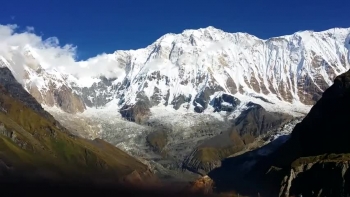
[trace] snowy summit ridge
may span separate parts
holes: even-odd
[[[170,33],[163,36],[150,45],[143,49],[124,51],[119,50],[111,54],[103,54],[85,61],[76,62],[71,54],[72,50],[64,54],[64,49],[57,46],[58,40],[54,46],[46,44],[40,47],[36,44],[28,43],[22,46],[9,41],[12,37],[16,36],[13,31],[8,36],[0,52],[0,65],[11,68],[17,79],[22,79],[24,87],[38,100],[44,105],[57,106],[68,112],[81,112],[88,108],[102,107],[112,100],[116,100],[120,108],[137,104],[141,100],[146,102],[149,108],[156,106],[166,106],[180,111],[195,112],[234,111],[238,105],[234,103],[235,98],[243,102],[253,101],[269,108],[288,106],[292,109],[298,108],[307,109],[319,99],[323,91],[332,84],[334,77],[350,69],[350,28],[336,28],[320,32],[306,31],[297,32],[291,35],[276,37],[264,40],[246,33],[228,33],[210,26],[196,30],[186,30],[179,34]],[[71,105],[63,104],[62,98],[74,99]],[[54,56],[50,56],[49,50],[56,52]],[[62,94],[60,99],[56,98],[58,94]],[[20,73],[21,68],[24,72]]]

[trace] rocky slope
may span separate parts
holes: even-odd
[[[254,153],[249,153],[233,158],[229,158],[226,165],[209,174],[220,190],[239,189],[241,193],[255,195],[259,193],[263,196],[345,196],[350,194],[349,179],[349,155],[350,147],[348,142],[349,136],[347,119],[349,119],[348,112],[350,109],[350,70],[335,79],[333,85],[324,92],[322,97],[312,108],[307,116],[299,123],[295,127],[288,140],[281,145],[275,146],[274,151],[258,159],[249,159],[249,155]],[[251,167],[244,174],[238,173],[235,177],[232,173],[241,171],[240,168],[236,168],[239,163],[243,164],[242,158],[246,159],[244,162]],[[269,144],[267,146],[274,146]]]
[[[205,174],[216,168],[221,166],[221,160],[227,157],[245,149],[251,144],[256,141],[257,138],[263,138],[263,136],[270,135],[276,130],[290,121],[291,121],[292,117],[284,114],[274,113],[268,112],[258,104],[248,103],[248,109],[240,114],[233,122],[232,126],[229,130],[222,133],[201,143],[184,161],[184,167],[198,173]]]
[[[1,151],[0,158],[0,174],[2,182],[21,181],[35,181],[44,180],[56,182],[62,181],[72,183],[75,181],[80,181],[94,183],[102,182],[107,184],[128,183],[135,183],[139,184],[146,180],[150,180],[153,176],[148,167],[119,149],[104,141],[99,139],[91,141],[73,135],[59,123],[48,113],[42,107],[30,94],[25,91],[12,75],[9,69],[5,68],[0,68],[0,147]]]
[[[348,143],[349,135],[347,121],[348,119],[347,112],[350,108],[350,70],[335,79],[333,85],[325,91],[322,97],[311,110],[301,123],[296,126],[292,133],[291,138],[288,143],[275,154],[286,154],[292,148],[293,152],[286,158],[281,161],[281,159],[274,159],[273,166],[281,168],[290,172],[283,181],[280,191],[280,196],[285,196],[299,194],[325,196],[340,196],[349,195],[350,190],[348,183],[348,167],[350,147]],[[314,183],[309,187],[303,187],[308,181]]]

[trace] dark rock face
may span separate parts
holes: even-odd
[[[116,91],[122,84],[113,85],[112,83],[115,79],[114,78],[110,79],[108,79],[105,77],[100,77],[101,81],[97,83],[94,83],[91,87],[87,88],[87,87],[82,88],[74,87],[75,90],[80,93],[80,95],[82,98],[85,104],[89,107],[100,107],[105,105],[112,100],[114,95]],[[125,84],[127,82],[124,82],[124,86]]]
[[[174,104],[174,109],[178,110],[182,104],[187,103],[189,103],[191,100],[192,95],[190,95],[187,97],[183,95],[179,95],[178,97],[174,98],[172,102],[171,103],[173,106]]]
[[[226,94],[222,94],[221,96],[214,98],[211,104],[215,109],[214,112],[218,112],[222,111],[231,112],[235,110],[236,108],[240,103],[240,101],[236,98],[233,96]]]
[[[154,88],[154,92],[152,96],[150,97],[151,105],[154,106],[158,105],[161,101],[162,99],[161,93],[159,88],[155,87]]]
[[[152,107],[151,103],[147,97],[143,92],[140,92],[137,96],[138,101],[133,105],[124,105],[120,110],[121,115],[128,120],[134,122],[141,124],[146,122],[147,119],[150,114],[150,108]]]
[[[79,112],[83,112],[86,108],[83,99],[61,79],[57,79],[53,76],[47,73],[43,73],[42,69],[36,70],[38,76],[46,78],[45,80],[48,86],[42,88],[38,87],[35,83],[27,82],[24,84],[20,84],[16,81],[11,72],[8,68],[1,68],[1,74],[3,77],[1,82],[4,85],[14,84],[13,81],[18,84],[26,88],[29,93],[34,97],[36,101],[40,103],[51,107],[56,106],[60,108],[65,112],[74,114]],[[28,79],[29,74],[27,71],[24,75],[24,79]],[[59,82],[63,86],[56,87]],[[11,91],[12,91],[12,88],[6,88]],[[18,85],[16,90],[18,92]],[[9,78],[9,72],[11,75]]]
[[[350,180],[348,168],[350,148],[348,140],[350,137],[348,130],[348,123],[349,117],[347,112],[350,110],[350,71],[349,71],[335,78],[333,85],[324,92],[322,97],[311,110],[302,122],[295,127],[288,145],[290,147],[285,146],[278,154],[283,154],[286,150],[293,148],[295,153],[289,157],[287,162],[291,165],[288,167],[283,165],[286,161],[282,162],[276,159],[275,165],[283,168],[294,173],[287,176],[290,181],[284,183],[284,187],[281,188],[281,195],[302,194],[309,194],[313,192],[319,194],[319,196],[341,196],[344,194],[350,194],[350,188],[349,184]],[[305,188],[306,183],[314,182],[313,186]],[[318,155],[329,155],[323,157]]]
[[[319,74],[315,76],[314,75],[312,80],[310,76],[306,76],[303,78],[301,78],[297,81],[298,95],[303,103],[308,105],[312,105],[316,103],[322,96],[322,94],[329,86],[326,82],[322,76],[322,75]],[[312,60],[312,66],[315,68],[324,67],[327,74],[331,79],[335,79],[335,74],[333,69],[332,66],[327,63],[323,58],[319,56],[314,54],[315,55],[313,59]],[[343,65],[346,65],[344,61]]]
[[[346,161],[342,161],[339,158],[334,160],[331,159],[327,161],[316,161],[296,166],[290,170],[288,174],[284,177],[281,183],[281,187],[279,192],[279,196],[301,195],[306,196],[335,196],[340,197],[349,195],[350,183],[350,173],[349,166],[350,162],[347,157]],[[345,155],[338,155],[341,159]]]
[[[299,140],[303,155],[301,156],[315,155],[327,153],[339,153],[350,152],[350,147],[347,139],[350,139],[350,134],[347,130],[349,117],[345,114],[350,108],[350,70],[348,72],[339,76],[334,80],[334,84],[324,92],[323,96],[316,104],[305,118],[293,131],[292,137]],[[308,142],[313,141],[312,145]],[[337,147],[332,145],[337,144]]]
[[[256,186],[251,182],[246,182],[247,178],[250,175],[249,172],[254,165],[261,160],[265,159],[268,154],[277,150],[290,136],[285,135],[271,142],[266,145],[244,153],[233,157],[224,158],[221,162],[221,166],[209,172],[208,176],[214,180],[217,192],[229,192],[234,190],[241,194],[245,194],[246,191],[255,190],[250,194],[254,197],[259,191],[255,189]]]
[[[350,71],[349,71],[335,78],[333,85],[324,92],[322,97],[312,108],[308,114],[301,123],[297,124],[292,133],[290,139],[270,155],[267,156],[254,165],[252,169],[246,176],[241,178],[246,183],[232,187],[246,188],[240,193],[251,194],[260,192],[263,196],[295,196],[299,195],[306,196],[345,196],[350,195],[350,178],[349,174],[350,150],[350,146],[349,142],[350,136],[349,127],[350,95]]]
[[[238,117],[234,121],[231,129],[224,132],[223,133],[205,141],[194,150],[183,162],[183,167],[192,171],[202,174],[206,174],[216,168],[221,166],[221,160],[242,150],[248,145],[255,141],[256,138],[265,134],[270,131],[276,130],[277,129],[292,119],[291,116],[284,114],[269,112],[259,105],[252,103],[248,103],[249,108]]]
[[[18,100],[28,107],[32,108],[35,111],[45,117],[49,117],[52,118],[52,116],[42,108],[42,106],[38,103],[34,97],[30,95],[27,91],[23,91],[23,88],[21,84],[19,84],[13,76],[11,72],[8,68],[0,68],[0,83],[3,87],[4,91],[8,91],[9,93],[13,98]],[[1,92],[1,87],[0,90]]]
[[[151,108],[147,107],[147,103],[144,101],[138,101],[136,104],[132,105],[124,105],[120,110],[120,112],[122,116],[123,117],[130,121],[138,123],[144,123],[150,113],[150,109]]]
[[[55,101],[60,108],[64,111],[69,113],[73,113],[82,112],[85,110],[85,106],[81,99],[77,94],[73,93],[71,89],[67,88],[66,86],[62,86],[60,89],[56,90],[54,90],[54,97]]]
[[[305,76],[305,77],[300,79],[298,82],[297,87],[298,85],[298,95],[303,103],[308,105],[312,105],[315,104],[318,99],[321,98],[322,93],[324,90],[319,89],[312,80],[309,76]],[[322,81],[322,86],[328,85],[323,82]],[[306,92],[306,94],[303,93]]]
[[[207,87],[197,95],[193,102],[193,104],[195,107],[195,112],[200,113],[202,113],[208,106],[210,102],[210,96],[214,94],[214,93],[219,91],[223,91],[223,89],[219,86],[215,86],[211,87]]]
[[[256,137],[265,134],[269,131],[277,128],[284,124],[293,118],[289,115],[280,113],[268,112],[261,106],[257,104],[251,102],[246,105],[250,108],[245,111],[238,117],[235,119],[234,123],[235,127],[241,136],[246,135],[250,135]]]

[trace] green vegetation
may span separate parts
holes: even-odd
[[[1,133],[12,133],[11,136],[0,135],[0,160],[18,169],[24,169],[26,170],[39,168],[43,168],[68,175],[93,173],[98,174],[107,174],[111,177],[120,178],[131,173],[135,170],[139,172],[145,172],[148,168],[142,163],[115,147],[103,141],[98,139],[91,141],[80,138],[71,134],[56,121],[52,116],[44,117],[30,108],[10,96],[7,92],[0,88],[0,107],[6,110],[0,110],[0,125],[3,125],[5,130]]]
[[[201,162],[206,162],[221,161],[222,159],[227,157],[233,153],[238,151],[241,149],[239,148],[234,147],[220,148],[221,149],[217,148],[207,147],[208,148],[203,148],[199,149],[195,157],[195,158],[199,158]]]
[[[197,152],[195,156],[195,158],[199,159],[202,162],[209,162],[220,161],[225,158],[229,157],[231,155],[240,151],[244,149],[244,147],[242,146],[229,146],[231,147],[220,148],[206,147],[200,148]]]
[[[229,138],[230,142],[225,146],[219,147],[221,146],[212,146],[202,145],[202,146],[198,148],[194,157],[202,162],[209,162],[220,161],[225,158],[241,151],[245,149],[250,147],[246,146],[247,145],[252,143],[255,139],[252,135],[248,134],[246,134],[241,137],[235,129],[233,129],[229,134]],[[222,142],[223,141],[219,141],[219,143]]]

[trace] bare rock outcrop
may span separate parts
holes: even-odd
[[[247,104],[248,109],[241,113],[234,121],[231,129],[220,134],[203,142],[189,155],[185,159],[182,167],[204,175],[216,168],[221,166],[221,160],[246,148],[250,144],[254,142],[257,138],[262,136],[279,128],[291,120],[293,120],[291,116],[284,114],[269,112],[259,105],[252,103]]]
[[[334,84],[323,93],[322,97],[312,108],[306,117],[299,123],[295,127],[289,139],[272,154],[258,162],[246,178],[251,180],[249,184],[258,184],[257,190],[268,196],[279,196],[283,197],[303,195],[304,196],[338,196],[340,197],[350,195],[350,178],[349,174],[350,148],[348,140],[350,137],[348,121],[350,108],[350,70],[334,79]]]

